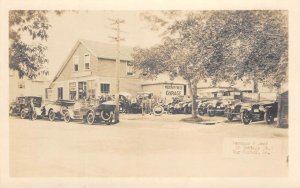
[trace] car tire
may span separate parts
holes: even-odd
[[[55,119],[55,112],[52,110],[50,110],[48,114],[48,117],[50,121],[54,121]]]
[[[234,115],[233,115],[231,110],[228,110],[227,115],[227,119],[230,121],[232,121],[234,117]]]
[[[93,125],[95,120],[95,116],[93,112],[89,112],[86,117],[86,121],[89,125]]]
[[[204,109],[199,108],[198,110],[198,114],[201,116],[203,116],[205,114],[203,110]]]
[[[251,114],[248,110],[246,110],[242,112],[241,117],[242,123],[245,125],[247,125],[252,121]]]
[[[64,114],[64,121],[67,123],[69,123],[71,120],[70,114],[67,112]]]
[[[213,108],[209,108],[208,111],[208,115],[211,117],[215,116],[215,110],[214,112]]]
[[[102,110],[100,114],[101,115],[101,119],[105,121],[105,122],[111,120],[112,118],[112,113],[109,111]]]
[[[36,120],[37,118],[37,114],[34,110],[32,113],[32,120]]]
[[[25,110],[21,110],[20,117],[21,119],[25,119],[26,118],[26,114]]]
[[[155,106],[153,109],[153,114],[157,116],[159,116],[163,114],[164,112],[164,108],[163,107],[158,105],[159,106]]]
[[[271,113],[269,108],[268,111],[267,109],[264,116],[266,116],[264,118],[267,124],[269,125],[274,123],[274,118],[275,118]]]

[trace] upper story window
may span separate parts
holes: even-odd
[[[126,65],[126,69],[127,75],[133,75],[133,63],[131,62],[127,62]]]
[[[89,70],[90,68],[90,54],[86,53],[88,54],[84,54],[84,64],[85,70]]]
[[[73,71],[77,72],[78,70],[79,72],[79,56],[77,55],[76,54],[73,58]]]

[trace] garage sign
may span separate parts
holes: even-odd
[[[183,85],[165,85],[165,94],[168,96],[176,96],[183,95],[184,93],[184,89]]]

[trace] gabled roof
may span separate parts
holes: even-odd
[[[116,44],[101,43],[101,42],[94,41],[81,39],[80,42],[93,53],[96,57],[104,59],[116,59]],[[131,54],[133,53],[133,48],[128,46],[120,46],[120,58],[121,60],[130,61],[132,60]]]
[[[64,69],[70,59],[80,44],[82,44],[91,54],[100,59],[112,59],[112,60],[116,59],[116,44],[113,44],[103,43],[95,41],[81,39],[79,40],[78,40],[65,61],[60,68],[54,77],[49,86],[50,88],[52,84],[52,83],[57,79]],[[131,61],[132,59],[131,55],[133,51],[133,48],[128,46],[120,46],[120,60],[127,61]]]

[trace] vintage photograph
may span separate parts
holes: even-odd
[[[288,10],[146,10],[142,11],[76,10],[9,10],[9,115],[9,170],[9,176],[14,177],[288,177],[289,168],[288,117],[289,102],[288,85],[288,43],[289,39]]]

